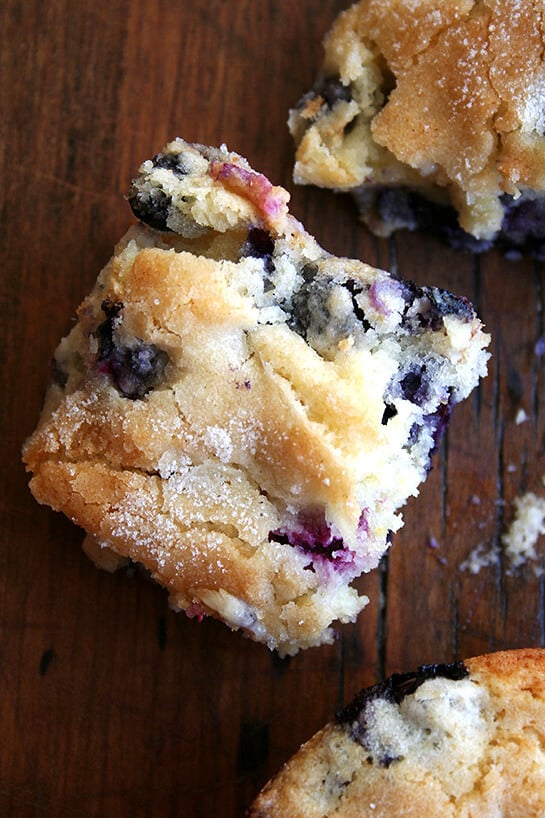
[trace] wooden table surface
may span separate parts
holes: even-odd
[[[545,391],[543,361],[534,348],[543,331],[543,266],[528,260],[511,263],[494,252],[473,260],[419,235],[404,234],[391,243],[373,238],[359,225],[350,199],[291,184],[293,145],[286,126],[287,111],[312,82],[322,57],[321,38],[347,0],[77,0],[5,0],[0,6],[0,121],[2,153],[1,329],[2,541],[0,549],[0,815],[4,818],[72,818],[234,818],[241,815],[266,779],[360,687],[393,672],[499,649],[544,644],[544,585],[530,565],[510,574],[505,559],[473,576],[459,567],[475,546],[496,547],[514,512],[513,499],[528,490],[545,495],[542,483]],[[165,593],[137,573],[100,573],[81,552],[81,533],[63,517],[33,502],[20,459],[20,445],[35,425],[47,380],[50,355],[132,217],[123,195],[139,164],[175,136],[211,144],[225,143],[292,193],[292,211],[328,250],[398,270],[418,283],[433,283],[472,298],[492,335],[490,373],[479,390],[457,410],[426,485],[405,511],[405,522],[381,568],[358,582],[372,600],[355,624],[342,627],[337,643],[283,660],[214,621],[200,623],[169,611]],[[528,420],[515,422],[521,407]]]

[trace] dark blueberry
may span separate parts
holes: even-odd
[[[289,322],[290,328],[306,339],[310,329],[318,334],[324,333],[330,324],[331,315],[326,303],[330,293],[330,282],[320,282],[316,279],[311,278],[311,267],[307,266],[303,272],[305,282],[295,294],[292,301],[292,313]]]
[[[407,189],[403,188],[386,188],[378,192],[375,205],[381,221],[394,223],[409,230],[413,230],[422,225],[422,221],[424,214],[419,214],[418,203]]]
[[[167,354],[155,346],[136,340],[133,346],[115,346],[108,358],[99,359],[99,370],[108,373],[121,393],[127,398],[136,399],[142,398],[161,381],[168,359]]]
[[[308,511],[299,513],[296,526],[289,530],[277,530],[269,532],[268,540],[297,547],[310,554],[322,557],[331,561],[336,561],[344,550],[344,544],[342,538],[334,537],[326,520],[323,511]]]
[[[115,339],[115,332],[120,323],[123,306],[120,302],[103,301],[102,308],[107,318],[97,329],[95,334],[98,344],[96,363],[99,370],[111,377],[115,385],[123,396],[132,399],[142,398],[161,382],[168,359],[167,353],[152,344],[147,344],[139,339],[135,339],[129,344],[118,344]]]
[[[104,300],[101,305],[102,310],[106,316],[106,320],[99,325],[94,334],[98,342],[98,360],[105,360],[111,353],[114,346],[113,337],[115,328],[120,321],[120,317],[123,307],[122,302],[114,302],[110,300]]]
[[[331,76],[323,78],[316,83],[312,90],[315,96],[319,96],[323,98],[327,106],[331,109],[337,102],[342,101],[348,102],[352,100],[352,95],[349,87],[343,84],[340,77]]]
[[[415,445],[419,439],[422,428],[419,423],[413,423],[409,431],[406,446],[411,447]],[[431,468],[431,461],[429,465]]]
[[[102,302],[101,307],[102,311],[103,311],[108,319],[112,320],[117,318],[121,315],[123,308],[123,302],[115,301],[111,301],[110,299],[106,299]]]
[[[409,230],[424,229],[437,235],[455,249],[474,254],[484,253],[496,245],[509,259],[516,259],[529,255],[541,260],[545,259],[545,197],[522,196],[517,199],[505,193],[501,199],[504,213],[500,232],[490,238],[480,239],[464,231],[459,224],[457,213],[453,207],[431,201],[419,193],[403,187],[387,188],[378,186],[374,188],[363,188],[354,191],[354,197],[363,216],[370,222],[382,222],[395,225],[397,229],[405,228]]]
[[[317,278],[318,272],[318,267],[312,263],[308,263],[304,265],[302,272],[303,279],[306,284],[310,284],[312,282]]]
[[[166,154],[158,153],[152,160],[154,166],[162,169],[166,169],[170,171],[179,178],[181,178],[187,175],[188,171],[184,161],[184,156],[182,153],[178,154]]]
[[[304,283],[294,296],[292,302],[292,313],[289,323],[290,328],[303,337],[308,338],[309,334],[321,335],[333,331],[339,336],[349,334],[353,328],[352,316],[358,320],[366,332],[371,326],[358,302],[356,296],[364,290],[358,283],[351,279],[339,283],[350,292],[352,303],[352,315],[348,314],[340,318],[332,315],[328,305],[331,294],[332,284],[331,280],[318,277],[316,268],[310,264],[305,266],[303,273]]]
[[[458,661],[451,663],[440,663],[420,666],[416,671],[404,673],[395,673],[388,677],[382,682],[360,691],[351,702],[336,715],[337,724],[349,724],[358,719],[367,702],[381,698],[393,703],[400,704],[406,696],[414,694],[421,685],[429,679],[444,678],[454,681],[462,680],[468,676],[468,671],[463,661]]]
[[[422,423],[414,423],[411,427],[406,445],[410,447],[414,446],[418,441],[423,430],[427,428],[431,433],[432,443],[428,453],[428,460],[425,466],[428,471],[431,467],[431,458],[438,448],[439,444],[447,429],[449,424],[454,404],[454,401],[450,395],[447,403],[442,403],[436,411],[425,416]]]
[[[349,704],[336,715],[336,722],[348,728],[353,739],[365,747],[367,726],[366,719],[366,707],[369,702],[380,698],[399,705],[407,695],[412,695],[427,679],[444,678],[454,681],[462,680],[468,676],[468,671],[462,660],[453,663],[426,665],[419,667],[417,671],[401,674],[393,674],[383,682],[360,691]],[[386,767],[398,759],[386,754],[379,761],[380,765]]]
[[[431,415],[426,416],[425,421],[432,429],[433,445],[430,455],[434,454],[449,424],[454,403],[451,397],[447,403],[440,404],[439,408]]]
[[[497,239],[498,247],[511,256],[518,257],[524,254],[532,255],[541,260],[545,257],[545,199],[539,198],[521,197],[517,199],[505,194],[502,198],[504,213],[501,231]]]
[[[317,81],[311,90],[302,97],[298,104],[298,108],[304,108],[308,103],[317,98],[321,98],[329,109],[332,109],[337,102],[342,101],[351,101],[353,97],[349,87],[343,84],[340,77],[331,76],[324,77]]]
[[[406,373],[400,381],[400,386],[402,397],[407,400],[416,405],[421,406],[429,396],[429,382],[425,374],[426,366],[418,366]]]
[[[434,233],[456,249],[476,254],[487,251],[493,244],[492,240],[478,239],[465,231],[460,227],[457,214],[454,208],[450,206],[431,201],[417,192],[402,188],[398,188],[399,199],[397,219],[400,223],[400,227],[405,227],[410,230],[421,229]],[[381,218],[385,221],[389,221],[390,215],[389,208],[392,207],[391,216],[392,220],[396,221],[395,207],[391,190],[386,189],[380,196],[380,200],[377,207]],[[407,220],[404,224],[403,217]]]
[[[441,329],[443,318],[448,315],[455,315],[469,321],[473,319],[475,313],[471,304],[468,299],[462,296],[456,296],[449,292],[437,287],[419,287],[412,282],[399,280],[399,282],[406,304],[402,318],[401,325],[411,332],[416,332],[420,329],[429,329],[436,331]]]
[[[434,233],[456,249],[472,253],[481,253],[493,246],[494,240],[479,239],[465,232],[459,225],[456,211],[453,207],[432,201],[417,192],[404,187],[384,187],[378,186],[373,188],[364,187],[354,190],[353,194],[362,216],[371,223],[384,223],[388,225],[394,225],[396,229],[416,230],[421,229]]]
[[[484,253],[493,248],[496,241],[492,238],[488,239],[478,238],[464,231],[457,222],[452,224],[444,224],[436,229],[430,228],[431,231],[434,232],[449,245],[454,249],[470,254],[477,255]],[[452,210],[453,217],[456,214]]]
[[[355,316],[361,323],[365,331],[370,330],[371,325],[366,318],[363,310],[355,297],[363,291],[363,287],[350,278],[347,282],[343,282],[343,286],[351,293],[353,310]]]
[[[156,230],[165,231],[169,231],[170,229],[167,224],[169,213],[169,209],[172,201],[171,197],[162,190],[157,188],[146,191],[133,189],[129,193],[128,200],[134,215],[140,220]]]
[[[433,222],[431,211],[432,206],[430,202],[407,188],[401,187],[362,186],[353,190],[353,195],[357,205],[363,217],[371,223],[384,223],[388,225],[395,225],[395,229],[403,229],[414,230],[418,228],[430,227]]]
[[[265,271],[270,274],[274,271],[273,255],[275,247],[274,241],[268,231],[257,228],[251,228],[248,232],[246,240],[242,246],[240,252],[241,257],[263,258]]]
[[[388,421],[397,415],[398,413],[395,405],[386,402],[381,422],[383,425],[387,425]]]
[[[475,313],[472,304],[466,297],[455,295],[446,290],[436,287],[424,288],[431,305],[430,311],[442,317],[449,315],[455,315],[467,321],[471,321],[475,317]]]

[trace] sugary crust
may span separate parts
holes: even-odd
[[[488,339],[469,302],[436,289],[420,289],[357,261],[330,257],[288,213],[285,194],[232,153],[176,141],[143,166],[129,193],[134,211],[160,228],[139,224],[129,230],[78,311],[78,322],[55,352],[54,376],[37,429],[25,445],[24,460],[33,476],[29,485],[37,500],[65,513],[89,534],[84,550],[109,570],[129,559],[142,564],[168,590],[173,606],[199,618],[210,614],[284,654],[334,639],[331,622],[353,620],[366,602],[349,584],[356,576],[376,566],[392,533],[402,525],[399,509],[425,478],[432,449],[454,403],[466,397],[486,370]]]
[[[338,76],[345,87],[350,88],[353,99],[318,108],[313,94],[306,105],[291,114],[291,126],[298,145],[295,170],[296,180],[342,190],[370,184],[406,184],[451,202],[458,211],[462,227],[479,238],[489,237],[500,229],[502,217],[501,195],[545,190],[545,120],[544,5],[524,0],[427,0],[421,3],[393,0],[362,0],[339,17],[325,41],[324,76]]]
[[[491,818],[498,815],[537,818],[545,814],[545,650],[527,649],[480,656],[466,661],[469,677],[462,681],[430,680],[403,701],[404,717],[413,727],[423,729],[421,743],[426,744],[426,731],[439,736],[435,755],[420,750],[419,741],[414,742],[412,755],[382,765],[375,762],[344,726],[334,723],[328,725],[307,742],[264,789],[248,813],[249,818],[321,818],[326,815],[342,818],[439,818],[445,816]],[[466,704],[462,707],[456,692],[463,689]],[[458,731],[463,737],[463,741],[452,740]]]

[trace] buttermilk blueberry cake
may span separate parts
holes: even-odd
[[[495,245],[514,256],[526,253],[545,259],[545,6],[531,0],[361,0],[339,16],[325,39],[325,61],[315,85],[290,114],[289,125],[297,145],[294,181],[353,193],[366,225],[384,237],[401,228],[424,228],[440,234],[455,245],[478,253]]]
[[[29,486],[37,500],[63,512],[87,532],[86,549],[98,563],[112,569],[122,559],[142,564],[168,591],[173,606],[194,617],[214,616],[284,654],[334,639],[333,622],[353,621],[366,602],[351,585],[353,579],[376,566],[401,521],[399,510],[426,477],[432,455],[454,404],[467,396],[486,372],[488,337],[468,300],[433,287],[420,287],[358,261],[329,255],[288,212],[286,190],[273,185],[237,154],[176,140],[141,167],[128,196],[138,222],[129,229],[78,311],[77,323],[55,352],[50,385],[38,427],[24,446],[24,461],[33,475]]]
[[[433,818],[542,818],[545,814],[545,650],[531,649],[491,654],[452,664],[423,666],[413,673],[395,674],[382,683],[362,691],[340,714],[299,750],[274,779],[267,784],[248,813],[249,818]]]

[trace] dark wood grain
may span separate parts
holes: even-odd
[[[543,330],[544,281],[541,266],[530,261],[510,262],[493,253],[475,260],[414,234],[388,242],[375,240],[358,225],[349,199],[291,185],[292,144],[285,124],[288,109],[311,83],[321,59],[321,39],[337,12],[349,3],[338,0],[237,0],[233,4],[212,0],[49,0],[7,0],[0,6],[1,264],[1,433],[2,437],[0,583],[0,815],[4,818],[64,817],[109,818],[236,818],[271,773],[356,690],[390,672],[501,648],[544,644],[544,582],[527,566],[510,576],[503,561],[474,575],[459,571],[460,564],[477,545],[496,546],[513,513],[513,499],[528,489],[543,493],[544,361],[534,350]],[[342,628],[338,643],[284,661],[212,621],[200,625],[168,610],[165,594],[138,573],[99,573],[80,551],[81,535],[68,521],[33,502],[20,461],[20,446],[36,422],[54,347],[131,218],[123,195],[139,163],[176,135],[211,144],[226,143],[292,192],[292,210],[327,249],[398,270],[419,283],[432,282],[474,299],[493,337],[490,374],[477,393],[457,410],[427,483],[405,509],[405,523],[381,569],[358,582],[372,600],[357,623]],[[524,424],[514,422],[520,406],[528,413]]]

